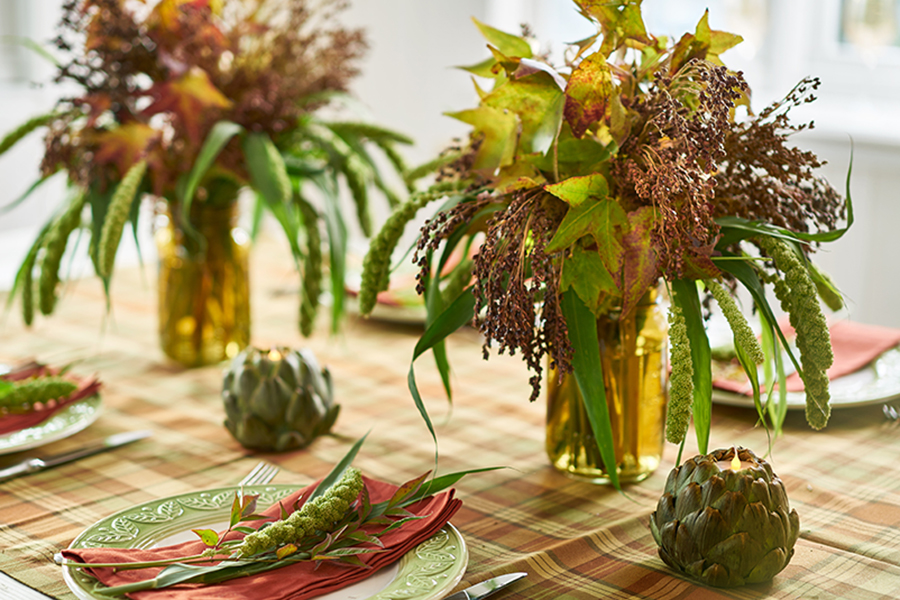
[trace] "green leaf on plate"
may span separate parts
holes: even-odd
[[[207,547],[214,547],[218,544],[219,538],[218,533],[211,529],[192,529],[191,531],[196,534]]]

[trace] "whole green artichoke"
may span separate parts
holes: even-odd
[[[671,471],[656,510],[650,517],[650,528],[659,548],[659,555],[666,564],[686,575],[711,586],[730,587],[769,581],[790,562],[799,532],[799,516],[791,509],[783,483],[773,472],[769,464],[745,448],[737,448],[738,459],[751,465],[738,471],[718,468],[717,461],[730,461],[736,455],[733,449],[718,449],[709,455],[693,457]]]
[[[242,445],[251,449],[280,452],[305,447],[319,435],[329,432],[338,415],[340,406],[333,403],[331,377],[327,369],[321,369],[310,350],[295,350],[285,347],[277,347],[266,350],[249,347],[235,357],[224,377],[222,394],[226,415],[225,426]]]

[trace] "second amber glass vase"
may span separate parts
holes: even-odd
[[[159,327],[161,346],[166,355],[185,366],[191,367],[213,364],[232,357],[250,343],[250,305],[248,263],[249,237],[236,226],[237,204],[232,197],[193,203],[190,218],[190,227],[185,227],[178,205],[170,205],[165,224],[156,233],[159,256]]]
[[[617,471],[620,481],[627,482],[639,481],[650,475],[660,464],[664,441],[664,427],[667,398],[667,327],[664,309],[661,305],[658,291],[654,289],[645,295],[636,309],[626,316],[614,308],[597,320],[597,327],[602,370],[613,436]],[[570,476],[598,483],[609,483],[609,466],[604,464],[574,376],[551,369],[549,374],[546,437],[546,451],[554,467]]]

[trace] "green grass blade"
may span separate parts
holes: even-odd
[[[285,234],[290,246],[295,263],[299,263],[302,257],[302,252],[299,245],[299,223],[295,208],[292,202],[292,189],[283,158],[267,134],[253,132],[244,137],[242,147],[245,161],[253,187],[275,217]]]
[[[233,122],[223,120],[216,123],[205,140],[191,170],[188,174],[185,181],[181,200],[182,204],[183,225],[186,233],[196,239],[199,235],[190,224],[190,210],[197,187],[224,147],[233,137],[243,131],[243,127]]]
[[[436,433],[418,389],[415,378],[415,362],[417,358],[443,340],[449,335],[470,322],[474,317],[475,298],[470,288],[464,292],[453,302],[428,326],[415,347],[408,374],[408,387],[418,410],[426,424],[435,444],[435,463],[438,455]]]
[[[54,175],[45,176],[40,178],[31,184],[26,190],[26,191],[17,198],[4,206],[0,207],[0,214],[4,214],[11,211],[21,204],[39,187]]]
[[[325,197],[323,214],[329,241],[329,271],[332,300],[332,332],[336,333],[339,328],[344,309],[346,259],[347,251],[347,229],[339,208],[335,181],[323,174],[310,179],[323,193]]]
[[[711,351],[702,316],[702,310],[696,284],[693,280],[681,279],[671,282],[671,288],[674,296],[684,315],[691,347],[691,354],[693,366],[694,399],[693,406],[693,418],[700,454],[706,454],[708,449],[711,415],[712,378],[711,367]]]
[[[353,444],[341,460],[337,463],[316,488],[307,500],[308,502],[322,495],[339,480],[340,480],[346,470],[352,463],[369,434],[367,433]]]
[[[571,288],[563,294],[561,306],[568,330],[569,339],[574,351],[572,362],[575,378],[610,481],[618,491],[622,489],[618,477],[613,437],[601,364],[596,317]]]

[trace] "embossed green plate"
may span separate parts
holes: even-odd
[[[71,543],[70,548],[108,547],[115,548],[149,548],[177,543],[197,538],[190,530],[196,528],[226,529],[235,486],[178,495],[147,502],[124,510],[99,521],[86,529]],[[319,597],[320,600],[434,600],[447,594],[461,580],[467,565],[467,550],[461,533],[449,524],[431,538],[409,552],[393,565],[352,586]],[[65,582],[80,600],[107,600],[111,597],[96,593],[104,586],[79,569],[65,567],[63,571]],[[269,506],[300,488],[296,485],[271,484],[258,486],[243,486],[246,493],[260,494],[259,506]]]
[[[27,450],[65,438],[81,431],[94,422],[100,414],[101,404],[100,395],[95,395],[73,403],[55,413],[40,424],[0,436],[0,455]]]

